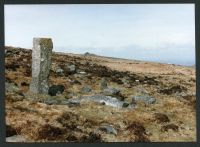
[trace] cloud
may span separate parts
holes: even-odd
[[[194,4],[174,4],[164,5],[160,4],[142,5],[132,5],[127,5],[5,5],[5,44],[15,46],[28,48],[32,48],[32,37],[52,37],[56,52],[57,51],[80,53],[88,52],[110,56],[114,56],[126,58],[155,59],[159,58],[162,59],[169,58],[179,60],[182,62],[183,57],[188,60],[194,60],[195,33],[194,18]]]

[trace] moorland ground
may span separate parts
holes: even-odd
[[[196,85],[195,68],[170,64],[165,64],[132,60],[104,57],[95,55],[88,53],[81,55],[75,54],[53,53],[49,80],[51,88],[50,95],[33,94],[29,90],[29,86],[31,82],[31,50],[12,47],[6,47],[5,60],[6,96],[5,100],[6,116],[6,131],[7,141],[20,141],[19,136],[21,136],[21,141],[33,142],[44,142],[48,141],[63,142],[143,142],[196,141]],[[115,101],[108,101],[105,100],[115,99]],[[117,103],[123,105],[114,105]],[[11,139],[14,135],[16,138]]]

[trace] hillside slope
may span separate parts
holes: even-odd
[[[52,59],[52,65],[49,79],[51,87],[50,92],[52,96],[35,94],[30,93],[29,89],[29,85],[31,81],[31,50],[11,47],[6,47],[5,61],[6,93],[6,129],[7,141],[44,142],[48,141],[65,142],[143,142],[196,141],[196,110],[195,106],[196,100],[195,83],[196,81],[194,68],[181,66],[148,62],[118,59],[102,57],[91,55],[78,55],[72,54],[54,53]]]

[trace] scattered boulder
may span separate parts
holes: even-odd
[[[157,101],[156,100],[155,98],[148,95],[141,95],[137,96],[133,96],[132,99],[133,104],[134,103],[138,101],[141,101],[145,103],[146,104],[153,104]]]
[[[101,94],[97,94],[97,95],[82,97],[84,99],[90,100],[101,104],[103,103],[103,104],[114,107],[122,108],[123,102],[116,98],[115,97],[107,96]]]
[[[56,67],[55,72],[57,76],[63,76],[64,72],[64,70],[62,68],[58,67]]]
[[[49,89],[49,90],[48,94],[52,96],[56,96],[58,94],[62,94],[64,91],[65,87],[62,85],[52,85]]]

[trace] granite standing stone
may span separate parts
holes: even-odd
[[[32,93],[48,94],[49,86],[48,80],[49,78],[51,64],[51,60],[53,45],[52,40],[49,38],[34,38],[33,40],[32,59],[32,81],[30,85],[30,91],[34,92]]]

